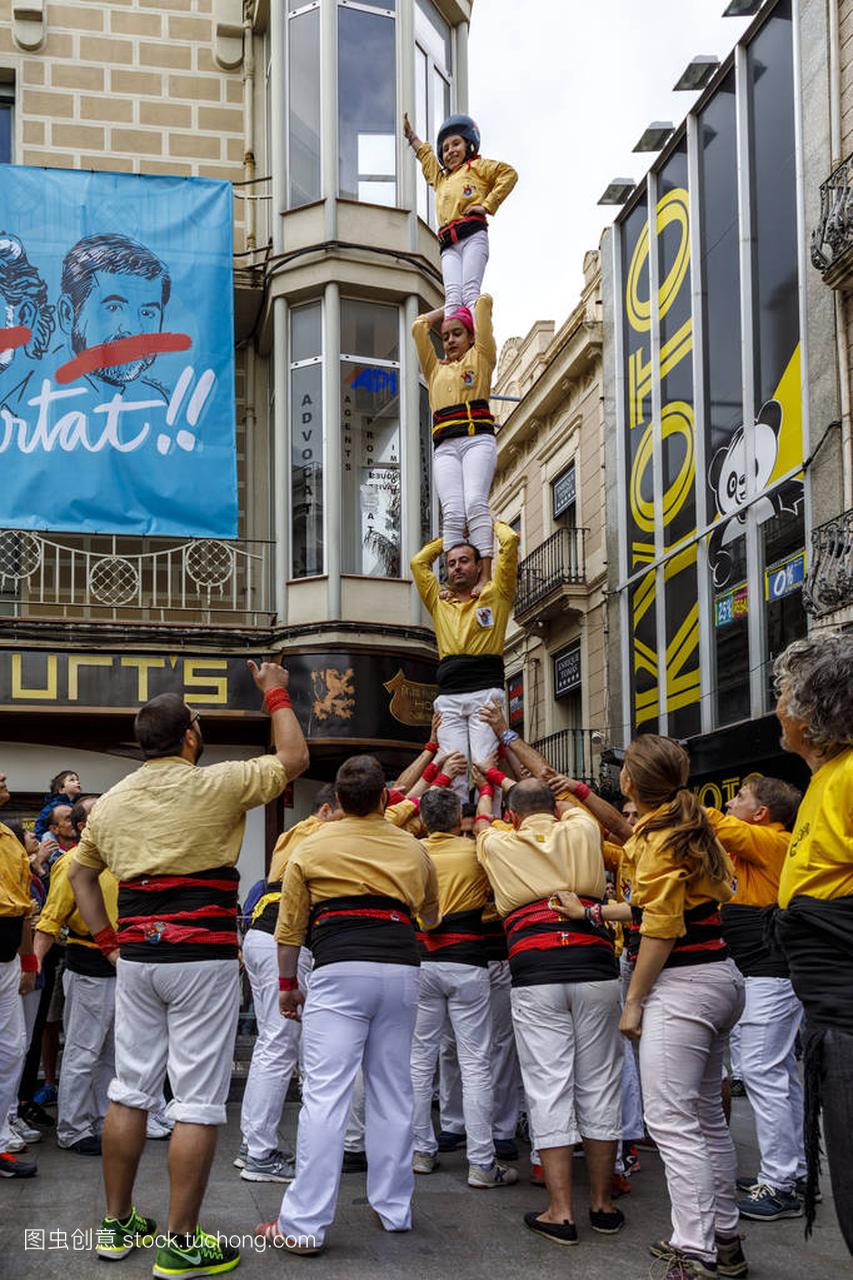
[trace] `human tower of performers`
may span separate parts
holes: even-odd
[[[489,397],[495,358],[490,298],[480,292],[488,251],[487,221],[517,180],[509,165],[480,158],[478,128],[468,116],[452,116],[438,133],[438,156],[403,125],[436,197],[447,306],[418,319],[412,331],[433,407],[434,469],[444,533],[415,556],[411,570],[434,624],[439,657],[433,733],[416,760],[390,785],[373,756],[352,756],[317,795],[314,814],[280,836],[241,945],[259,1027],[241,1114],[240,1177],[287,1184],[278,1217],[255,1228],[266,1243],[295,1256],[321,1252],[333,1220],[342,1170],[366,1169],[367,1199],[382,1230],[411,1231],[414,1180],[437,1169],[440,1152],[466,1147],[470,1188],[496,1191],[517,1183],[515,1129],[521,1105],[528,1119],[534,1180],[547,1188],[547,1207],[522,1219],[544,1244],[575,1245],[581,1236],[572,1187],[572,1150],[584,1146],[591,1233],[617,1234],[626,1222],[613,1197],[624,1188],[631,1143],[655,1144],[664,1164],[673,1218],[670,1238],[649,1243],[668,1280],[748,1275],[738,1223],[804,1215],[809,1228],[819,1199],[820,1111],[837,1215],[849,1249],[853,1241],[853,635],[797,641],[775,662],[782,743],[813,771],[805,797],[777,778],[749,777],[724,814],[702,807],[689,784],[689,755],[675,740],[646,733],[625,749],[619,810],[586,785],[558,772],[505,724],[502,652],[515,589],[518,537],[488,512],[496,452]],[[155,1240],[157,1224],[134,1207],[134,1184],[150,1113],[161,1112],[168,1082],[170,1207],[152,1269],[156,1277],[216,1275],[238,1265],[238,1250],[198,1225],[218,1127],[224,1123],[240,1001],[237,865],[247,810],[274,800],[310,763],[281,664],[249,664],[270,719],[274,751],[259,758],[198,768],[204,742],[200,717],[171,693],[149,700],[135,719],[144,764],[94,803],[74,806],[71,846],[52,866],[48,898],[34,927],[28,858],[13,832],[0,824],[0,1172],[9,1178],[37,1172],[23,1145],[39,1136],[14,1107],[29,1035],[24,1004],[55,938],[67,928],[65,1044],[58,1108],[60,1145],[80,1154],[102,1153],[106,1201],[95,1252],[114,1261]],[[737,1024],[744,1083],[755,1114],[760,1166],[739,1176],[725,1112],[724,1052]],[[279,1149],[277,1133],[291,1075],[298,1064],[301,1099],[295,1155]],[[440,1058],[442,1131],[436,1139],[430,1108]],[[798,1038],[804,1046],[805,1103],[797,1057]],[[444,550],[446,587],[431,567]],[[0,773],[0,805],[10,797]]]

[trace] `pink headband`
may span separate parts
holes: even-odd
[[[467,330],[473,335],[474,333],[474,321],[472,313],[469,308],[462,306],[457,306],[449,315],[445,317],[445,321],[450,320],[459,320]]]

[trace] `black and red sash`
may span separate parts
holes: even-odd
[[[417,936],[421,961],[442,961],[486,967],[487,963],[484,929],[481,910],[476,909],[471,911],[452,913],[443,917],[439,926],[431,931],[418,932]]]
[[[180,876],[152,873],[119,883],[117,935],[122,959],[159,963],[238,958],[237,903],[239,875],[235,867],[221,867]]]
[[[249,927],[271,935],[274,934],[278,919],[282,886],[282,880],[267,883],[261,898],[255,907]]]
[[[420,962],[413,919],[409,907],[399,900],[381,895],[364,894],[338,897],[319,901],[311,910],[306,944],[313,952],[315,969],[323,965],[345,961],[365,961],[418,966]]]
[[[664,968],[670,968],[724,960],[729,958],[729,952],[722,934],[722,926],[719,904],[714,900],[709,900],[684,912],[685,934],[677,939]]]
[[[513,986],[566,982],[614,980],[618,975],[614,952],[613,935],[606,925],[597,926],[585,920],[569,921],[550,907],[546,898],[517,907],[504,920]],[[581,897],[583,905],[590,905],[599,900]]]
[[[495,424],[488,400],[482,399],[475,399],[433,411],[432,439],[434,448],[446,440],[470,436],[495,434]]]
[[[78,933],[69,927],[66,948],[66,969],[89,977],[116,978],[116,968],[101,952],[92,937],[91,933]]]
[[[488,230],[487,216],[478,212],[460,216],[439,228],[437,233],[441,252],[483,230]]]

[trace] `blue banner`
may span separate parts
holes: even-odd
[[[231,186],[227,182],[203,179],[81,172],[3,165],[0,186],[0,527],[76,532],[231,538],[237,535]]]

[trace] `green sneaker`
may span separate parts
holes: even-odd
[[[152,1243],[156,1229],[156,1222],[137,1213],[133,1206],[127,1220],[122,1222],[115,1218],[105,1216],[96,1233],[96,1255],[106,1260],[120,1260],[130,1253],[133,1248],[141,1245],[149,1237],[148,1244]]]
[[[159,1247],[152,1275],[167,1280],[172,1277],[197,1276],[214,1276],[233,1270],[240,1263],[240,1255],[238,1250],[228,1245],[218,1237],[205,1232],[198,1226],[194,1237],[186,1247],[180,1246],[173,1240],[167,1247]]]

